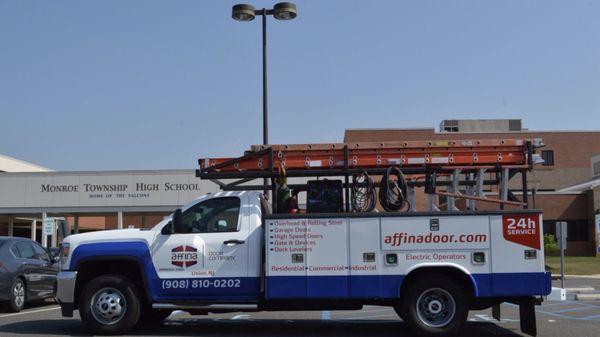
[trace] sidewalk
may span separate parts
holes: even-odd
[[[600,280],[600,274],[597,274],[593,275],[565,275],[565,279],[589,279]],[[552,274],[551,276],[553,280],[557,280],[560,279],[560,274]]]
[[[600,300],[600,275],[565,275],[564,288],[568,300],[585,301],[591,301]],[[553,281],[552,282],[553,289],[558,289],[560,286],[560,275],[553,274],[552,277]]]

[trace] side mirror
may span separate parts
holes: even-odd
[[[49,258],[49,263],[53,264],[59,261],[59,254],[60,248],[56,248],[55,247],[51,248],[46,248],[47,257]],[[42,256],[45,259],[43,260],[47,259]]]
[[[176,209],[172,217],[172,234],[177,233],[183,233],[186,231],[185,230],[182,217],[182,213],[181,209]]]
[[[70,230],[68,222],[65,220],[59,220],[58,223],[57,230],[58,234],[64,238],[65,238],[70,235]]]

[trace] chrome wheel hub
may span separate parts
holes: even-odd
[[[90,304],[91,313],[97,322],[107,325],[114,324],[120,321],[126,313],[126,303],[124,295],[118,289],[106,287],[101,289],[95,293]]]
[[[443,306],[441,302],[437,300],[432,300],[434,301],[429,302],[428,307],[429,312],[430,312],[433,314],[439,314],[442,310]]]
[[[17,282],[13,290],[14,299],[14,303],[17,307],[21,307],[24,304],[25,300],[25,288],[22,282]]]
[[[431,327],[442,327],[448,324],[454,318],[456,310],[456,305],[454,299],[450,293],[443,289],[439,288],[434,288],[424,291],[418,298],[416,306],[418,317],[421,321],[424,324]]]

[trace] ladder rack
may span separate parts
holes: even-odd
[[[533,150],[541,144],[538,140],[535,147],[531,141],[522,139],[472,139],[470,140],[453,140],[385,142],[340,143],[320,144],[254,145],[239,158],[200,158],[198,162],[200,167],[196,175],[202,179],[208,179],[216,183],[224,190],[271,190],[273,194],[273,205],[276,199],[276,179],[280,177],[281,167],[285,168],[285,177],[343,177],[346,203],[346,211],[350,211],[349,190],[353,185],[350,181],[351,176],[365,172],[373,176],[381,176],[389,167],[396,166],[407,176],[408,194],[414,208],[414,187],[424,187],[429,196],[429,211],[439,210],[435,202],[435,195],[444,196],[447,200],[446,207],[450,210],[456,210],[455,199],[464,198],[468,209],[475,209],[475,201],[497,202],[502,209],[505,204],[527,208],[527,172],[533,168]],[[521,173],[523,198],[519,200],[508,188],[508,182],[516,173]],[[484,188],[486,186],[498,186],[498,199],[485,197]],[[264,178],[264,184],[249,184],[249,183],[258,178]],[[306,184],[289,184],[289,188],[304,188]],[[236,181],[224,183],[220,179],[233,179]],[[445,187],[446,191],[437,191],[436,187]],[[489,172],[493,179],[484,179]]]

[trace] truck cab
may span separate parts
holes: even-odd
[[[260,194],[255,192],[222,192],[202,196],[177,212],[180,216],[179,226],[175,229],[171,215],[149,230],[131,229],[106,231],[73,235],[66,238],[62,244],[61,254],[61,271],[58,278],[57,298],[66,316],[72,316],[73,309],[79,309],[83,320],[88,310],[90,315],[88,322],[93,326],[105,326],[109,329],[119,325],[114,323],[121,320],[128,310],[143,311],[142,318],[191,304],[204,303],[256,303],[260,298],[261,291],[260,286],[262,231]],[[127,302],[127,291],[110,289],[98,294],[91,294],[94,282],[105,278],[126,280],[135,293],[136,305]]]

